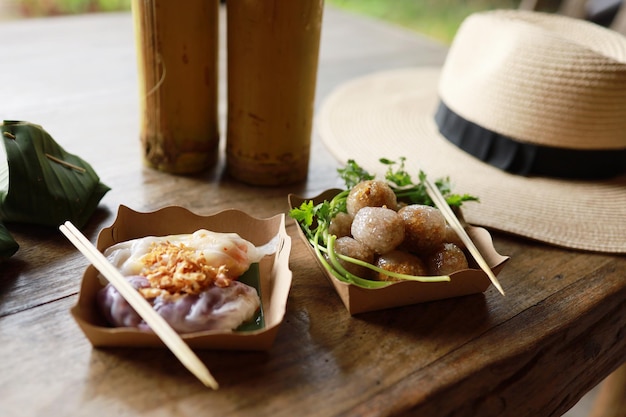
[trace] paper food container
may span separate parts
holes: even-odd
[[[485,292],[491,283],[486,273],[479,268],[470,256],[468,256],[469,269],[458,271],[450,275],[450,282],[433,282],[401,281],[392,283],[382,288],[364,288],[353,284],[340,281],[325,269],[306,237],[299,224],[297,224],[298,233],[315,258],[351,315],[397,307]],[[467,225],[466,231],[496,276],[500,272],[509,258],[501,255],[496,252],[490,235],[485,229]],[[331,199],[342,190],[332,188],[313,198],[305,198],[289,194],[289,202],[290,208],[296,208],[306,201],[313,201],[314,205]]]
[[[292,240],[285,231],[285,214],[280,214],[267,219],[259,219],[237,210],[226,210],[210,216],[199,216],[181,207],[172,206],[148,213],[137,212],[125,206],[120,206],[114,223],[99,232],[96,246],[101,251],[116,243],[142,237],[192,233],[199,229],[225,233],[235,233],[259,247],[278,235],[277,251],[272,255],[265,256],[258,264],[253,264],[250,269],[241,279],[247,278],[260,294],[261,310],[253,322],[243,325],[235,331],[207,331],[191,333],[181,335],[190,347],[200,349],[267,350],[273,343],[286,310],[286,303],[293,275],[288,266]],[[84,272],[77,304],[71,310],[71,314],[94,347],[124,346],[129,347],[165,347],[156,334],[132,328],[111,327],[96,306],[96,294],[106,283],[91,264]]]

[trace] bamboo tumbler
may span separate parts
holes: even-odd
[[[232,177],[251,185],[274,186],[294,183],[306,179],[309,161],[321,26],[324,0],[228,0],[227,5],[227,46],[228,104],[226,152],[227,156],[227,170]]]
[[[191,174],[208,168],[216,163],[219,142],[218,107],[218,38],[219,0],[187,0],[180,2],[169,0],[132,0],[131,4],[134,23],[138,66],[141,122],[140,131],[144,163],[152,168],[175,174]]]

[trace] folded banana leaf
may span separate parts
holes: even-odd
[[[17,243],[10,234],[4,225],[0,223],[0,262],[12,256],[19,249],[19,245]]]
[[[111,189],[100,181],[98,176],[90,165],[78,156],[66,152],[41,126],[21,121],[4,121],[0,128],[2,139],[6,153],[7,164],[3,166],[0,160],[0,221],[7,223],[16,222],[55,227],[69,220],[78,227],[82,227],[92,215],[101,199]]]

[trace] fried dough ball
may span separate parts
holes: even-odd
[[[424,276],[428,274],[428,271],[426,266],[422,260],[416,256],[407,252],[399,250],[394,250],[378,257],[376,265],[377,266],[387,271],[417,276]],[[378,279],[382,281],[397,281],[400,279],[379,272]]]
[[[421,254],[428,253],[436,249],[444,243],[446,235],[446,223],[445,218],[438,208],[426,205],[412,204],[399,209],[398,213],[403,220],[405,227],[405,238],[404,245],[409,251]]]
[[[468,268],[468,262],[464,252],[456,245],[452,243],[444,243],[440,248],[426,257],[425,260],[428,270],[431,275],[448,275],[454,272]]]
[[[338,238],[345,236],[350,236],[351,232],[351,225],[354,217],[346,213],[340,212],[330,221],[328,232],[332,235],[334,235]]]
[[[355,215],[352,223],[351,232],[353,237],[373,250],[378,254],[384,254],[396,248],[404,240],[405,228],[403,220],[394,210],[383,207],[363,207]]]
[[[395,194],[389,185],[385,181],[371,180],[367,180],[359,183],[352,188],[346,200],[347,213],[353,216],[363,207],[386,207],[393,210],[397,210],[397,199]]]
[[[345,236],[335,240],[334,251],[338,254],[348,256],[368,263],[373,265],[375,257],[374,251],[365,245],[351,237]],[[365,279],[370,278],[374,271],[368,268],[340,259],[338,260],[348,272]]]

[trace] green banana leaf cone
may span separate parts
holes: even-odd
[[[6,164],[0,163],[0,221],[5,223],[16,222],[55,227],[69,220],[80,228],[86,224],[102,198],[111,189],[101,182],[97,174],[89,164],[78,156],[68,153],[39,125],[21,121],[5,121],[0,126],[2,140],[6,154]]]

